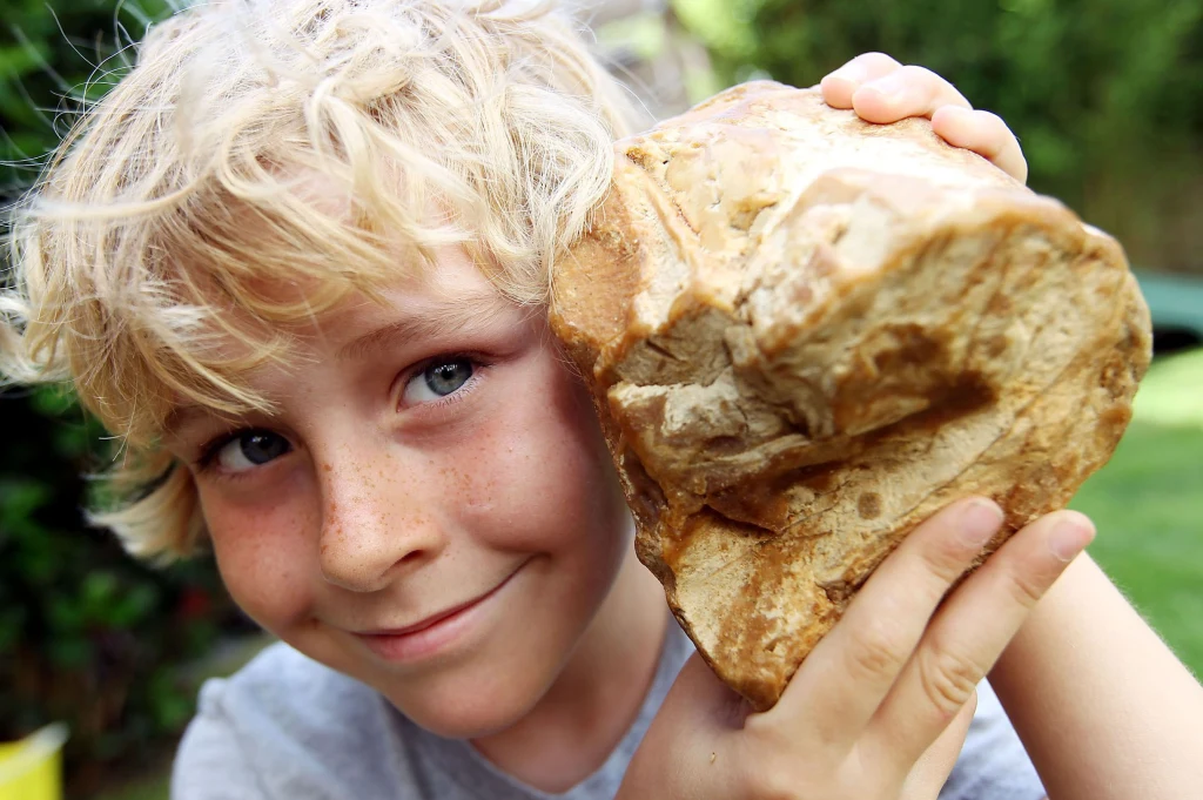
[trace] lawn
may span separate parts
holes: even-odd
[[[1153,365],[1137,396],[1134,419],[1110,463],[1086,483],[1070,505],[1091,515],[1100,533],[1090,552],[1198,677],[1203,674],[1203,349],[1161,360]]]

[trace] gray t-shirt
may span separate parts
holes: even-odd
[[[615,796],[627,765],[684,661],[692,652],[692,643],[672,624],[652,686],[636,721],[602,767],[566,793],[557,795],[540,792],[504,774],[482,757],[468,742],[441,738],[419,728],[374,690],[305,657],[282,643],[270,646],[232,678],[207,682],[201,691],[198,714],[188,727],[177,756],[172,783],[173,800],[534,800],[609,800]],[[984,682],[979,689],[979,707],[959,761],[940,800],[1039,800],[1046,793],[993,692]]]

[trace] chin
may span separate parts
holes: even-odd
[[[403,714],[418,726],[440,737],[451,739],[469,740],[487,737],[500,733],[516,724],[536,705],[542,694],[525,685],[507,687],[504,676],[493,676],[484,684],[446,682],[445,686],[424,688],[417,691],[385,692],[385,696]]]

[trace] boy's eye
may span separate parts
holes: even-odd
[[[433,361],[412,377],[404,388],[403,399],[406,404],[417,404],[436,401],[454,393],[464,387],[474,375],[476,369],[471,359],[464,357],[459,357]]]
[[[288,440],[281,436],[267,431],[248,431],[237,435],[220,447],[216,453],[216,461],[222,470],[228,472],[242,472],[267,463],[289,452],[292,448]]]

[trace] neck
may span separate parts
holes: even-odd
[[[499,768],[520,781],[546,792],[563,793],[601,767],[635,720],[653,681],[669,620],[662,588],[630,551],[606,599],[552,687],[524,719],[499,733],[472,741],[477,750]]]

